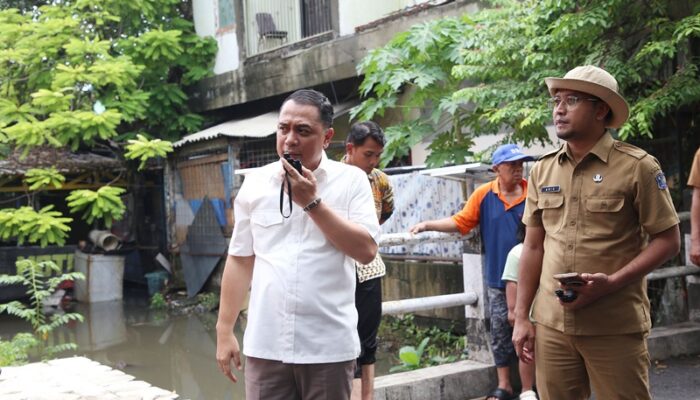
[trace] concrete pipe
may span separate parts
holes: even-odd
[[[100,230],[93,230],[89,232],[89,238],[96,246],[101,248],[107,251],[111,251],[117,249],[120,244],[120,239],[108,231]]]

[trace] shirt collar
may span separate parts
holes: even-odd
[[[321,155],[321,160],[318,167],[313,172],[317,179],[324,176],[327,176],[331,169],[332,169],[333,165],[328,158],[324,149]]]
[[[504,205],[506,210],[508,210],[524,201],[527,195],[527,181],[524,179],[521,180],[520,185],[522,189],[521,195],[515,201],[509,202],[507,200],[504,196],[502,196],[500,192],[500,188],[498,182],[498,177],[491,182],[491,189],[494,194],[502,201]]]
[[[607,163],[610,153],[614,146],[614,141],[612,137],[607,130],[598,141],[595,146],[591,149],[589,153],[594,155],[598,158],[605,163]]]
[[[491,191],[499,196],[500,192],[500,188],[498,182],[499,181],[498,176],[497,178],[491,181]],[[520,183],[519,183],[522,188],[524,189],[524,193],[526,194],[527,187],[527,183],[526,179],[522,179]]]
[[[607,130],[599,139],[598,141],[588,153],[595,156],[605,163],[607,164],[610,152],[614,146],[614,140]],[[558,162],[561,164],[565,158],[573,159],[568,143],[565,143],[557,153]]]

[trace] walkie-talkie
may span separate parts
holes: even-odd
[[[302,174],[302,165],[300,160],[296,160],[292,158],[289,154],[290,153],[284,153],[283,155],[284,159],[288,162],[301,174]]]

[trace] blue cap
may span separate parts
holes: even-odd
[[[523,153],[517,145],[513,144],[506,144],[498,147],[493,154],[492,159],[492,164],[497,165],[506,162],[522,160],[523,161],[533,161],[534,158]]]

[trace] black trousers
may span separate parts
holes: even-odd
[[[355,302],[358,313],[358,331],[361,347],[361,353],[357,361],[356,378],[361,377],[361,366],[364,365],[374,364],[376,360],[377,338],[378,329],[381,321],[382,303],[381,276],[361,283],[357,283],[356,287]]]

